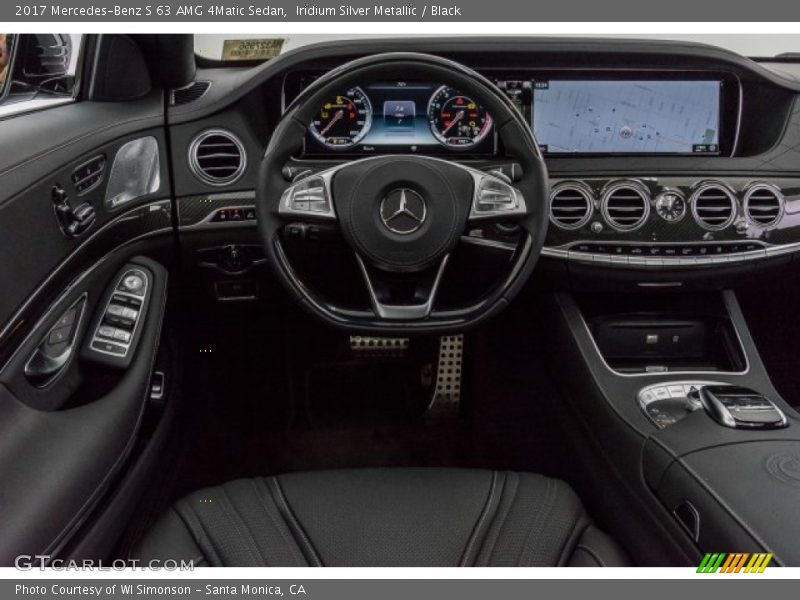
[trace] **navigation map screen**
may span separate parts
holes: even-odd
[[[719,154],[721,84],[719,80],[604,81],[594,80],[535,80],[533,84],[532,122],[535,136],[544,154],[576,153],[667,154]]]

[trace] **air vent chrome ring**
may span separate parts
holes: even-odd
[[[735,193],[726,185],[719,181],[708,181],[699,184],[693,192],[690,198],[691,209],[695,222],[701,227],[709,231],[719,231],[725,229],[733,223],[737,215],[737,201]],[[718,203],[713,206],[698,206],[698,202],[703,202],[714,199]],[[720,215],[707,214],[710,210]]]
[[[238,137],[229,130],[221,129],[209,129],[200,133],[192,140],[188,152],[188,163],[191,171],[201,181],[209,185],[220,187],[232,184],[240,178],[246,169],[247,161],[247,156],[244,145]],[[209,173],[210,168],[200,164],[200,160],[211,158],[211,154],[204,157],[198,156],[198,151],[204,143],[214,136],[227,139],[239,154],[238,165],[227,167],[233,171],[225,176],[215,176]]]
[[[775,226],[782,220],[785,210],[785,199],[781,189],[774,185],[768,183],[760,182],[751,184],[746,190],[743,200],[743,211],[748,221],[753,225],[763,228],[770,228]],[[754,201],[759,201],[770,200],[770,195],[776,204],[774,211],[769,207],[761,207],[761,214],[753,214],[757,212]],[[761,197],[756,196],[761,193]]]
[[[562,229],[567,230],[574,230],[583,227],[592,217],[594,210],[594,200],[593,195],[589,187],[582,183],[577,181],[566,181],[560,183],[553,187],[550,194],[550,219],[553,224]],[[564,193],[572,193],[575,195],[570,200],[577,205],[569,208],[576,213],[575,217],[565,215],[560,217],[554,214],[554,202],[558,200],[558,196]],[[586,207],[582,215],[580,212],[582,208],[579,204],[581,199]],[[557,210],[567,210],[564,208]]]
[[[601,202],[601,208],[604,219],[609,226],[618,231],[630,232],[639,229],[647,220],[649,216],[651,199],[648,190],[642,185],[634,181],[618,181],[608,186],[604,191]],[[611,202],[625,202],[625,206],[611,206]],[[617,214],[623,211],[632,215]],[[640,208],[633,204],[640,201]]]

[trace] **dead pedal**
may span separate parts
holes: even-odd
[[[441,336],[439,342],[439,354],[437,367],[436,380],[433,396],[428,410],[458,411],[460,405],[462,388],[462,372],[464,336],[461,334],[449,336]]]
[[[353,353],[361,357],[404,357],[409,349],[410,338],[392,337],[356,336],[350,336],[350,347]]]

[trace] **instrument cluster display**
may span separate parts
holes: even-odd
[[[428,154],[453,151],[474,154],[492,154],[496,148],[492,119],[485,109],[469,96],[447,86],[423,82],[396,81],[374,83],[344,90],[324,103],[310,124],[306,144],[306,154],[318,154],[334,152],[363,154],[410,153]]]

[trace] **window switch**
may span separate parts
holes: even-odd
[[[122,329],[117,329],[114,331],[113,338],[116,340],[125,343],[129,343],[131,339],[131,333]]]
[[[127,308],[119,304],[115,304],[111,303],[107,309],[106,314],[117,317],[123,317]]]
[[[114,333],[116,329],[110,326],[106,325],[101,325],[97,331],[98,335],[105,338],[112,339],[114,338]]]

